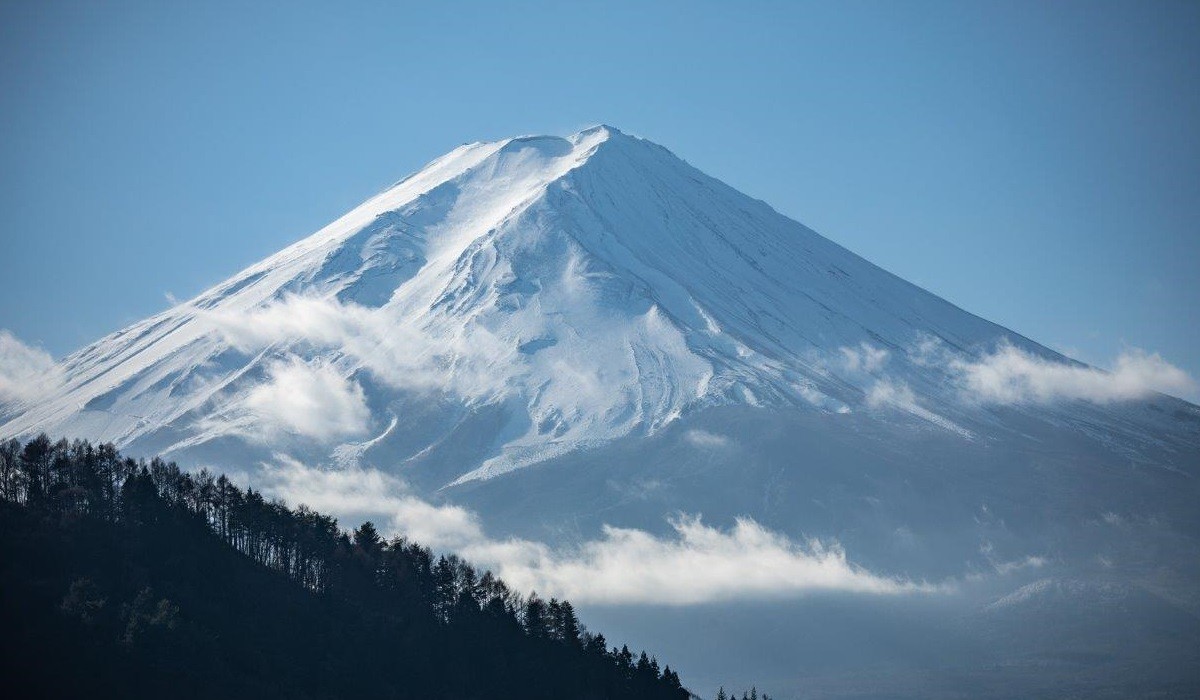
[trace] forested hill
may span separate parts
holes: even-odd
[[[23,691],[9,697],[570,698],[688,698],[677,674],[643,654],[608,648],[603,636],[582,630],[570,602],[518,596],[490,573],[481,574],[456,557],[435,557],[429,549],[403,539],[384,541],[368,522],[350,534],[340,531],[334,519],[301,506],[295,510],[205,472],[194,476],[158,459],[147,463],[122,458],[111,445],[53,442],[42,436],[23,445],[15,441],[0,443],[0,653],[6,689]]]

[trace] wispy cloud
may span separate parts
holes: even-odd
[[[323,469],[310,467],[285,455],[275,455],[275,463],[263,465],[261,488],[294,504],[304,503],[317,510],[355,519],[376,519],[381,526],[432,547],[458,550],[486,539],[475,515],[459,506],[432,504],[413,495],[403,480],[375,469]]]
[[[998,561],[992,562],[993,567],[998,574],[1005,575],[1015,572],[1027,569],[1039,569],[1046,565],[1047,561],[1044,557],[1030,555],[1020,559],[1004,561]]]
[[[1027,555],[1016,559],[1002,559],[998,557],[994,545],[989,541],[984,541],[980,546],[980,553],[989,563],[997,574],[1006,575],[1029,569],[1039,569],[1047,565],[1048,561],[1044,556]]]
[[[363,390],[358,383],[326,363],[307,363],[295,356],[272,363],[267,370],[267,378],[216,416],[208,419],[208,423],[263,441],[271,441],[283,434],[297,435],[323,442],[363,434],[369,426],[370,416]]]
[[[868,373],[875,373],[882,369],[888,360],[889,354],[888,350],[876,347],[866,342],[862,342],[856,347],[843,347],[839,349],[843,369],[851,373],[863,372]]]
[[[689,429],[684,435],[684,439],[690,444],[695,447],[702,448],[720,448],[727,447],[730,443],[730,438],[708,431],[700,429]]]
[[[45,350],[25,344],[8,330],[0,329],[0,402],[21,401],[31,401],[54,389],[62,381],[61,372],[51,356]]]
[[[263,488],[293,503],[303,503],[347,517],[374,518],[394,531],[438,548],[455,551],[478,565],[492,569],[518,590],[532,591],[589,603],[683,605],[741,599],[778,598],[827,591],[874,595],[894,595],[935,591],[937,586],[878,575],[853,564],[840,544],[811,539],[798,542],[744,517],[727,530],[710,526],[694,516],[680,516],[670,521],[671,533],[662,536],[638,529],[604,526],[601,538],[564,549],[525,539],[495,539],[486,535],[476,515],[458,506],[432,504],[413,495],[400,479],[372,469],[332,471],[311,468],[283,456],[274,464],[265,466]]]
[[[249,310],[224,310],[204,313],[204,317],[234,346],[244,351],[257,351],[274,344],[305,344],[321,348],[334,348],[352,358],[380,381],[388,385],[407,389],[452,391],[468,398],[481,398],[501,392],[509,378],[500,368],[514,366],[509,360],[517,351],[502,342],[486,329],[466,323],[446,324],[437,328],[419,327],[411,316],[397,313],[388,308],[371,308],[326,298],[292,295],[265,306]]]
[[[706,526],[698,517],[680,516],[670,521],[673,533],[663,537],[642,530],[604,526],[602,537],[566,551],[556,551],[543,544],[525,541],[485,542],[472,544],[462,551],[468,558],[495,566],[501,576],[520,590],[534,589],[590,603],[685,605],[731,600],[791,597],[821,591],[831,591],[875,595],[892,595],[936,590],[934,586],[876,575],[850,563],[842,546],[813,539],[798,543],[747,518],[738,519],[730,530]]]
[[[677,418],[687,405],[707,390],[713,365],[690,350],[684,335],[656,305],[617,314],[600,302],[604,291],[587,286],[607,277],[580,264],[567,265],[569,280],[524,308],[500,312],[497,307],[460,303],[449,293],[416,302],[398,300],[377,308],[311,296],[289,296],[256,308],[203,312],[204,319],[235,348],[245,352],[293,352],[301,356],[336,354],[341,362],[360,370],[364,385],[449,396],[468,405],[505,403],[510,409],[522,405],[528,414],[527,433],[513,436],[475,470],[459,478],[463,481],[495,474],[583,446],[626,435],[640,424],[654,431]],[[576,295],[596,295],[594,302],[578,303]]]
[[[1007,343],[975,361],[956,359],[951,362],[950,368],[958,374],[967,397],[983,403],[1002,404],[1048,403],[1061,400],[1080,399],[1097,403],[1107,403],[1144,398],[1156,392],[1178,395],[1186,395],[1196,391],[1196,382],[1183,370],[1169,363],[1158,354],[1132,349],[1118,356],[1111,372],[1086,366],[1062,363],[1038,357]]]
[[[868,407],[877,408],[889,405],[897,406],[906,410],[911,410],[918,407],[915,395],[907,384],[889,379],[885,379],[873,383],[864,394]]]
[[[947,418],[923,407],[910,387],[904,382],[888,378],[882,378],[870,385],[865,393],[865,400],[868,407],[877,409],[887,407],[897,408],[959,435],[967,439],[974,439],[974,434]]]

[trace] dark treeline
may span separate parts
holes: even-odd
[[[302,506],[294,509],[204,471],[193,475],[157,458],[147,463],[122,457],[112,446],[51,440],[41,436],[26,443],[0,442],[0,618],[4,631],[0,651],[7,688],[23,688],[29,697],[139,697],[642,698],[687,699],[677,674],[645,654],[608,647],[604,636],[584,631],[570,602],[516,595],[496,576],[402,538],[385,541],[369,522],[348,534],[333,519]]]
[[[741,700],[771,700],[771,698],[765,693],[760,696],[756,687],[752,687],[749,691],[742,692]],[[727,694],[723,686],[721,687],[716,696],[716,700],[738,700],[738,696],[733,693]]]

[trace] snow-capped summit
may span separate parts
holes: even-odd
[[[250,463],[279,450],[326,463],[358,459],[371,451],[396,469],[430,466],[440,484],[484,478],[630,435],[650,435],[699,408],[727,405],[769,406],[832,414],[863,411],[896,414],[964,440],[978,439],[989,418],[967,394],[975,364],[997,352],[1015,353],[1023,361],[1086,369],[892,275],[751,198],[700,172],[662,147],[602,125],[566,137],[534,136],[467,144],[455,149],[313,234],[192,299],[86,347],[62,361],[61,383],[42,400],[11,408],[2,435],[47,433],[114,441],[128,449]]]

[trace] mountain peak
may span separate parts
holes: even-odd
[[[63,384],[43,401],[14,415],[0,434],[25,435],[45,430],[182,455],[237,441],[299,455],[316,462],[384,449],[393,463],[430,468],[448,482],[485,477],[634,434],[653,434],[691,411],[718,405],[779,406],[826,413],[871,410],[889,395],[913,416],[960,436],[972,434],[956,422],[966,411],[949,392],[944,372],[908,350],[930,339],[955,353],[970,353],[1003,342],[1044,357],[1049,351],[902,281],[646,141],[601,124],[566,137],[532,136],[460,146],[311,235],[187,302],[90,345],[63,361]],[[305,410],[284,410],[293,398],[306,400]]]
[[[572,140],[576,140],[583,137],[594,134],[603,134],[609,137],[618,136],[628,136],[623,132],[617,128],[607,124],[600,123],[581,130],[572,136]]]
[[[515,137],[495,142],[501,153],[509,153],[525,149],[536,149],[549,157],[568,155],[568,150],[576,165],[581,164],[603,147],[618,144],[628,145],[633,144],[653,145],[647,140],[632,136],[612,126],[604,124],[598,124],[566,136],[533,134]],[[566,174],[565,171],[556,174]]]

